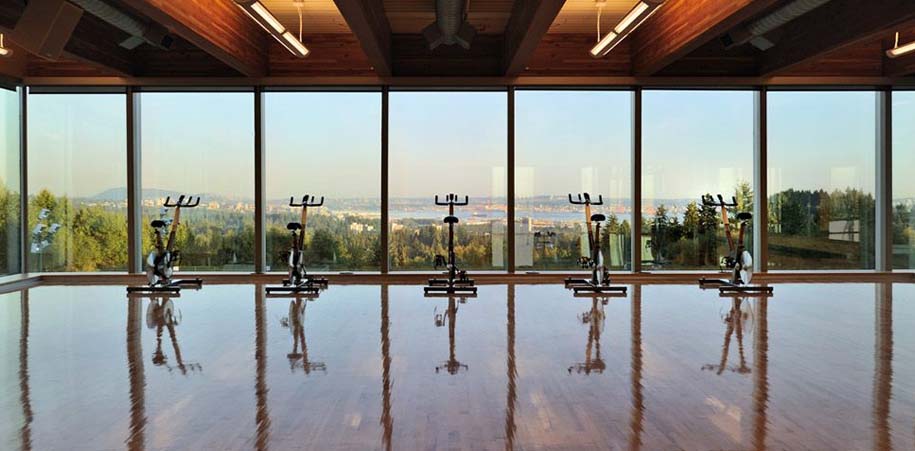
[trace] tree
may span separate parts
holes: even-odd
[[[697,255],[697,262],[699,266],[711,265],[717,263],[718,259],[717,252],[718,230],[719,218],[717,208],[713,205],[709,205],[703,204],[700,208],[697,230],[699,239],[699,245]]]
[[[687,238],[692,239],[696,238],[699,232],[700,216],[699,208],[697,202],[691,201],[687,206],[684,216],[683,223],[684,233]]]

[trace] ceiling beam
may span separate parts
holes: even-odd
[[[245,76],[254,77],[267,75],[268,45],[268,35],[231,0],[121,0],[126,4],[153,20]]]
[[[777,3],[779,0],[668,0],[656,12],[631,34],[632,62],[633,74],[639,76],[650,76],[662,70],[667,66],[688,55],[711,40],[717,38],[738,25]]]
[[[528,63],[541,41],[565,3],[565,0],[526,0],[528,1],[515,2],[505,30],[504,71],[505,76],[516,76],[524,71]]]
[[[353,33],[358,39],[363,50],[376,73],[380,76],[388,76],[392,75],[391,36],[391,28],[385,12],[382,0],[333,0]]]
[[[775,75],[811,59],[843,47],[879,38],[884,35],[888,35],[915,19],[915,3],[911,0],[869,0],[863,3],[859,0],[834,0],[790,22],[779,29],[780,35],[774,47],[763,53],[760,59],[760,75],[765,76]]]

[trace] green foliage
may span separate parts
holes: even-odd
[[[872,194],[850,188],[831,192],[789,189],[769,196],[769,223],[770,261],[777,268],[872,268],[876,202]],[[43,190],[31,198],[27,209],[30,229],[35,227],[40,209],[50,210],[46,222],[61,224],[49,247],[39,255],[32,255],[32,270],[57,271],[123,271],[127,264],[127,217],[123,207],[84,204]],[[176,244],[182,253],[182,270],[224,269],[249,270],[254,260],[254,227],[252,214],[237,211],[197,209],[183,211]],[[728,252],[717,208],[689,202],[681,220],[662,205],[643,224],[655,265],[671,268],[716,268],[719,256]],[[313,270],[377,270],[381,265],[380,220],[357,215],[324,212],[310,215],[305,238],[307,266]],[[401,219],[390,232],[390,267],[400,270],[431,270],[433,256],[447,253],[447,228],[437,220]],[[567,269],[576,267],[578,258],[587,252],[580,245],[584,232],[583,224],[571,223],[553,226],[552,246],[542,246],[534,250],[534,266],[540,269]],[[491,224],[461,224],[455,231],[456,252],[460,265],[469,269],[502,269],[493,266],[493,245],[505,241],[494,238]],[[17,271],[19,193],[0,188],[0,238],[0,272]],[[613,256],[611,264],[620,269],[631,260],[631,224],[611,214],[602,226],[601,247],[606,257]],[[295,214],[268,214],[266,227],[268,262],[273,270],[284,271],[291,237],[284,224],[297,218]],[[897,245],[915,243],[912,208],[901,204],[894,206],[893,241]],[[749,183],[741,182],[734,188],[739,211],[753,211],[753,192]],[[158,216],[150,213],[142,218],[144,255],[152,249],[154,236],[147,224]],[[855,236],[854,241],[830,235],[830,224],[845,224],[844,236]]]
[[[0,181],[0,274],[7,274],[14,273],[19,271],[20,232],[20,192],[7,189],[5,184]]]

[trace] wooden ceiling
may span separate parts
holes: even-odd
[[[210,77],[248,79],[279,77],[307,84],[310,77],[361,77],[382,83],[401,77],[498,77],[509,82],[517,77],[649,77],[674,77],[686,85],[692,77],[869,77],[893,80],[915,74],[915,54],[889,60],[885,55],[895,31],[901,31],[901,42],[915,41],[915,2],[908,0],[833,0],[766,35],[776,44],[765,52],[746,44],[727,50],[720,40],[724,34],[766,16],[792,0],[669,0],[605,58],[592,59],[588,52],[596,40],[597,9],[594,0],[470,0],[468,21],[480,31],[469,51],[453,45],[430,51],[420,31],[434,20],[434,0],[303,0],[303,41],[312,52],[306,60],[293,57],[236,6],[232,0],[105,0],[143,22],[162,24],[176,39],[170,51],[144,45],[130,51],[117,45],[127,34],[91,14],[84,14],[59,61],[49,61],[17,50],[15,59],[0,63],[0,73],[8,79],[26,80],[50,77],[183,77],[190,84],[205,84]],[[261,0],[289,30],[298,31],[299,17],[292,0]],[[605,32],[617,23],[638,0],[606,0],[600,19]],[[26,8],[26,0],[0,0],[0,32],[10,32]]]
[[[302,12],[303,34],[353,34],[333,0],[303,0]],[[299,18],[298,9],[291,0],[262,0],[263,5],[274,14],[288,29],[297,32],[299,25]]]
[[[567,0],[549,29],[549,33],[574,34],[590,34],[596,40],[598,10],[595,0]],[[628,11],[636,4],[638,0],[605,0],[601,12],[601,24],[603,33],[610,29],[623,18]]]

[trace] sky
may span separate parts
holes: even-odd
[[[505,196],[507,132],[507,100],[505,92],[395,92],[390,93],[390,192],[392,197],[427,197],[454,191],[476,197]],[[559,195],[582,190],[599,191],[612,198],[629,196],[631,137],[631,93],[618,91],[518,91],[516,95],[516,188],[519,195]],[[267,93],[265,108],[265,141],[268,199],[306,192],[342,197],[370,197],[380,195],[380,93]],[[643,188],[646,198],[686,198],[733,188],[737,181],[752,179],[753,143],[753,93],[734,91],[645,91],[643,99]],[[253,190],[253,93],[142,93],[140,107],[144,187],[252,198]],[[769,93],[770,189],[841,189],[849,186],[874,191],[875,94],[867,92],[774,92]],[[117,94],[39,94],[29,96],[30,193],[45,188],[79,198],[125,185],[125,97]],[[896,197],[915,196],[915,182],[903,174],[915,164],[915,132],[905,125],[915,120],[915,92],[894,95]],[[6,146],[12,146],[14,130],[3,130]],[[15,116],[15,103],[3,112]]]

